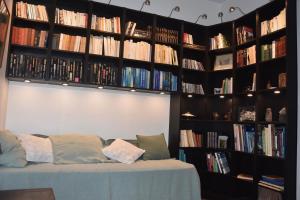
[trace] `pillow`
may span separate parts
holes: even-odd
[[[8,167],[23,167],[27,164],[25,152],[16,136],[6,129],[5,131],[0,131],[0,142],[2,155],[1,153],[0,158],[0,165]]]
[[[145,150],[139,148],[121,139],[116,139],[111,145],[104,148],[103,151],[104,155],[105,155],[109,158],[127,164],[131,164],[135,162],[145,151]]]
[[[155,160],[168,159],[170,158],[170,154],[165,140],[164,134],[163,133],[159,135],[149,136],[136,135],[139,147],[146,150],[145,154],[143,155],[143,159],[146,160]]]
[[[26,155],[26,159],[27,161],[36,162],[45,162],[52,163],[53,161],[53,155],[52,146],[51,142],[49,138],[45,138],[39,137],[32,135],[23,134],[18,136],[21,142],[22,147],[25,149]]]
[[[88,135],[83,135],[70,134],[66,135],[51,136],[49,137],[52,143],[54,162],[56,164],[63,164],[86,163],[95,163],[102,162],[108,159],[103,155],[102,150],[103,145],[100,139],[96,136]]]

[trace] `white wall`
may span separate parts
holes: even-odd
[[[5,125],[6,114],[7,102],[8,84],[7,80],[5,78],[5,74],[7,58],[8,40],[8,36],[7,38],[3,57],[3,61],[0,65],[3,68],[0,68],[0,130],[4,129]],[[8,7],[10,13],[11,15],[12,7],[12,0],[6,0],[6,3]],[[7,36],[9,35],[10,30],[8,30]]]
[[[125,92],[127,91],[116,91],[82,88],[75,88],[60,86],[33,84],[29,84],[14,82],[10,82],[9,87],[6,128],[18,133],[28,133],[53,134],[70,133],[97,134],[107,138],[114,138],[118,137],[125,138],[135,138],[135,134],[141,134],[150,135],[164,132],[167,140],[168,138],[170,97],[165,95]]]

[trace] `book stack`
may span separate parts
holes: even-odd
[[[237,66],[240,67],[246,66],[248,65],[255,64],[256,62],[256,45],[254,45],[250,47],[242,50],[239,50],[237,53]]]
[[[117,85],[117,81],[118,67],[111,63],[92,63],[90,66],[90,82],[97,85],[108,85],[115,86]]]
[[[91,35],[90,40],[89,54],[102,55],[115,57],[119,57],[120,45],[120,41],[114,39],[114,37],[108,37],[110,36],[105,37],[101,36],[95,36]]]
[[[222,85],[221,89],[220,94],[232,94],[233,90],[233,79],[231,76],[230,78],[226,78],[222,81]]]
[[[182,82],[182,89],[183,93],[198,94],[204,95],[205,94],[203,89],[202,84],[196,85],[198,84],[194,84]]]
[[[237,177],[237,178],[241,180],[248,181],[252,182],[253,180],[253,176],[249,175],[250,174],[246,174],[240,173],[242,174],[238,174]]]
[[[284,191],[284,178],[279,176],[275,176],[271,175],[273,176],[268,175],[270,176],[263,175],[261,178],[261,179],[258,184],[260,186],[264,187],[277,191],[281,192]]]
[[[286,27],[286,8],[284,8],[278,15],[274,17],[270,20],[266,20],[261,22],[261,36],[268,34]]]
[[[195,133],[191,130],[180,130],[180,142],[179,146],[182,147],[202,147],[203,145],[203,139],[202,134]]]
[[[55,17],[55,23],[58,24],[70,26],[85,28],[87,27],[88,19],[88,14],[86,13],[84,13],[72,11],[56,8]]]
[[[79,83],[82,81],[83,77],[83,62],[80,60],[69,59],[57,58],[51,58],[50,65],[50,79],[53,80],[65,81]]]
[[[16,3],[16,16],[21,18],[38,21],[43,21],[48,22],[48,17],[46,9],[47,8],[43,5],[37,5],[26,3],[25,3],[22,1]]]
[[[206,136],[207,144],[206,142],[207,148],[219,148],[226,149],[227,147],[228,136],[221,135],[219,136],[217,132],[207,132],[207,138]]]
[[[155,44],[155,62],[158,63],[173,65],[174,65],[178,66],[178,60],[177,51],[171,47],[165,45]]]
[[[150,88],[150,71],[145,69],[140,68],[126,67],[122,69],[122,86],[125,87],[139,88],[148,89]]]
[[[284,36],[272,42],[272,44],[266,44],[261,46],[261,60],[264,61],[276,58],[281,57],[286,55],[286,36]]]
[[[209,172],[219,173],[223,174],[227,174],[231,171],[230,170],[225,153],[219,152],[217,152],[213,154],[211,153],[207,154],[207,168]]]
[[[155,39],[157,42],[170,43],[174,44],[178,44],[178,31],[174,30],[172,30],[164,28],[156,28],[155,33]]]
[[[23,45],[36,47],[45,48],[47,43],[48,33],[47,31],[33,29],[29,28],[25,28],[17,27],[14,26],[12,32],[12,44]]]
[[[52,44],[52,48],[54,49],[67,51],[78,52],[84,53],[85,52],[86,44],[86,37],[70,35],[69,35],[61,33],[59,34],[53,34]]]
[[[153,89],[156,90],[173,91],[177,91],[177,76],[174,75],[170,72],[161,71],[154,69],[153,85]]]
[[[186,162],[186,155],[184,150],[183,149],[179,149],[179,160],[185,162]]]
[[[255,136],[255,127],[252,125],[245,125],[239,124],[235,124],[233,125],[234,133],[234,140],[235,150],[249,153],[253,153],[255,144],[254,142]]]
[[[229,47],[230,46],[229,42],[225,37],[223,34],[219,33],[218,35],[213,37],[214,38],[210,38],[210,50],[220,49]]]
[[[182,67],[186,69],[190,69],[200,71],[205,71],[204,67],[202,63],[196,60],[184,58],[182,62]]]
[[[124,41],[124,58],[132,59],[136,60],[140,60],[150,62],[151,60],[151,46],[149,43],[141,41],[142,42],[133,42],[133,40],[128,40]]]
[[[125,35],[132,36],[136,37],[143,38],[151,39],[152,27],[148,25],[146,29],[137,29],[137,23],[130,21],[128,21],[125,26]]]
[[[258,148],[260,152],[264,155],[269,156],[284,158],[285,156],[285,151],[286,131],[286,127],[282,126],[277,126],[277,127],[273,124],[269,124],[264,126],[263,125],[259,127],[258,136]]]
[[[12,53],[10,56],[9,67],[8,72],[8,76],[13,77],[31,78],[38,79],[45,79],[46,73],[47,60],[45,57],[41,57],[29,55]]]
[[[193,36],[192,35],[187,33],[183,33],[183,43],[188,44],[194,44],[193,40]]]
[[[92,15],[91,28],[93,30],[101,31],[106,32],[118,33],[119,34],[121,33],[120,18],[120,17],[107,18],[103,17],[97,17],[96,15]]]
[[[243,44],[249,41],[254,39],[254,33],[252,28],[245,26],[240,27],[236,28],[236,30],[237,44],[239,45]]]

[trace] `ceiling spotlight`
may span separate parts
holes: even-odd
[[[223,21],[223,12],[219,12],[218,15],[218,16],[221,20],[221,24]]]
[[[132,92],[136,92],[136,90],[134,89],[129,90]]]
[[[247,96],[249,97],[253,97],[253,94],[252,93],[248,93]]]
[[[226,97],[223,95],[218,96],[222,99]]]
[[[32,81],[28,80],[24,80],[25,83],[30,83]]]
[[[112,0],[109,0],[108,5],[110,5],[111,1]]]
[[[160,92],[161,96],[162,95],[166,94],[164,92]]]
[[[62,86],[68,86],[68,83],[63,83]]]
[[[280,90],[274,90],[274,94],[280,94],[281,93]]]
[[[235,10],[239,10],[239,12],[243,15],[245,15],[245,12],[239,7],[235,7],[231,6],[229,9],[230,14],[231,13],[235,11]]]
[[[142,5],[140,9],[141,12],[144,6],[145,5],[150,6],[151,3],[150,0],[145,0]]]
[[[189,98],[192,98],[193,96],[194,95],[190,94],[186,96]]]
[[[207,18],[207,14],[203,14],[199,15],[195,23],[197,23],[198,22],[200,18],[204,20],[208,19]]]
[[[98,86],[98,89],[103,89],[103,86]]]
[[[180,7],[179,6],[175,6],[171,11],[170,15],[168,16],[171,17],[171,16],[173,12],[173,11],[180,12]]]

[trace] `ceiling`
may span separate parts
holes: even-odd
[[[222,3],[226,1],[227,0],[208,0],[210,1],[218,3]]]

